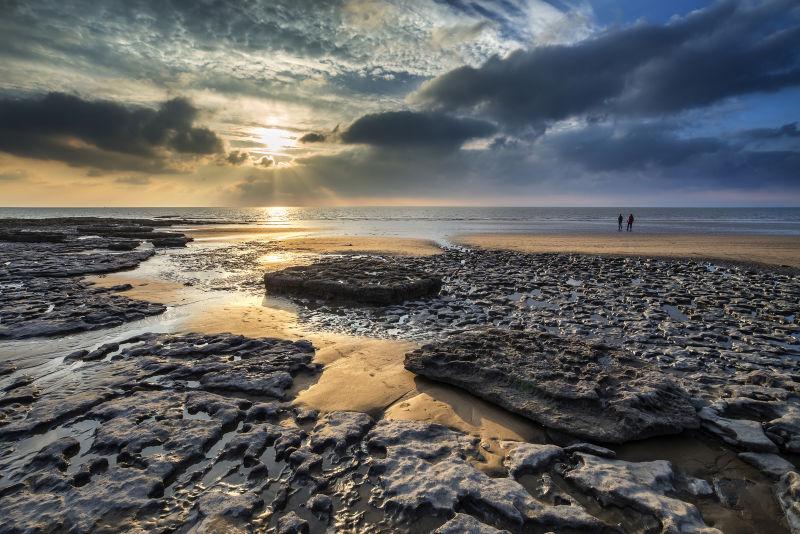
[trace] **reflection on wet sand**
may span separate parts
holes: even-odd
[[[131,289],[120,292],[131,299],[141,300],[175,306],[187,303],[192,298],[184,290],[183,285],[173,282],[155,279],[144,279],[132,277],[127,273],[114,273],[105,275],[90,276],[85,279],[100,287],[112,287],[127,284],[132,285]]]
[[[199,241],[216,240],[236,240],[245,238],[266,236],[272,239],[279,239],[291,236],[304,235],[309,229],[284,226],[277,226],[261,227],[249,225],[214,225],[212,226],[202,226],[188,227],[182,230],[188,235]]]

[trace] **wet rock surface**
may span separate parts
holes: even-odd
[[[411,268],[399,262],[372,257],[357,257],[355,258],[339,258],[320,262],[307,266],[297,266],[265,274],[264,281],[268,293],[284,294],[286,293],[306,297],[384,305],[400,303],[409,300],[437,295],[442,285],[441,279],[435,275]]]
[[[458,386],[478,396],[548,427],[586,439],[617,443],[664,434],[678,433],[687,428],[697,428],[698,421],[688,395],[675,381],[653,366],[645,366],[620,352],[602,345],[591,344],[546,333],[495,329],[475,330],[452,336],[446,340],[426,345],[406,355],[405,367],[416,374]]]
[[[471,465],[468,460],[478,455],[477,438],[466,438],[460,433],[435,424],[407,421],[380,421],[367,437],[368,446],[384,452],[385,456],[374,461],[370,472],[377,474],[380,491],[376,494],[386,508],[400,512],[410,513],[431,509],[441,514],[448,514],[466,505],[483,521],[505,525],[515,530],[535,526],[552,528],[558,531],[568,530],[601,532],[605,526],[602,522],[590,515],[581,506],[548,506],[538,501],[519,484],[509,478],[491,478]]]
[[[455,349],[451,339],[470,338],[481,346],[481,334],[469,332],[488,328],[501,328],[509,344],[521,343],[520,353],[532,352],[529,337],[535,334],[549,334],[571,343],[604,346],[619,356],[619,361],[632,363],[632,379],[650,370],[657,383],[677,385],[668,402],[648,402],[660,398],[659,388],[648,381],[623,380],[631,399],[640,399],[643,413],[664,409],[677,418],[672,431],[701,424],[703,431],[736,451],[771,480],[795,463],[793,455],[800,451],[800,414],[798,366],[800,359],[800,281],[796,272],[680,260],[541,254],[451,249],[436,257],[388,259],[443,276],[443,289],[437,297],[374,308],[346,307],[312,299],[298,299],[301,318],[316,328],[362,335],[416,339],[448,347],[415,367],[413,355],[410,370],[454,384],[454,375],[465,381],[459,385],[511,410],[525,403],[524,395],[509,395],[522,372],[513,364],[502,370],[488,352]],[[559,410],[582,413],[584,398],[564,396],[558,409],[532,411],[542,423],[569,432],[566,417],[558,426]],[[608,424],[592,426],[588,421],[577,425],[593,441],[631,439],[638,432]],[[752,483],[716,481],[715,496],[723,507],[740,508],[740,496]],[[563,376],[562,384],[593,378],[580,372],[584,361],[579,356],[571,373],[554,363],[554,374]],[[707,500],[712,479],[693,482],[696,496]],[[601,386],[594,393],[601,400],[608,390]],[[557,406],[547,396],[543,406]],[[539,380],[534,385],[551,394]]]
[[[755,430],[754,421],[779,452],[754,452],[742,432],[715,433],[708,425],[689,433],[714,442],[717,456],[700,470],[693,467],[693,448],[685,452],[686,463],[661,461],[657,442],[649,444],[653,456],[632,458],[627,448],[640,442],[607,448],[548,431],[555,444],[504,442],[506,461],[489,476],[478,468],[485,464],[486,443],[462,432],[425,422],[378,420],[357,412],[318,413],[291,405],[293,387],[319,374],[310,344],[226,335],[138,335],[118,342],[86,346],[32,368],[17,358],[0,368],[0,533],[33,530],[184,532],[431,532],[656,532],[693,531],[758,532],[760,526],[778,533],[799,522],[796,469],[769,479],[795,463],[800,446],[797,358],[797,280],[790,275],[692,262],[451,250],[437,257],[381,259],[444,276],[440,295],[386,306],[360,307],[294,296],[302,320],[312,327],[365,335],[416,339],[434,343],[478,329],[500,328],[517,340],[544,333],[581,347],[604,345],[621,363],[636,362],[632,376],[655,369],[692,396],[692,412],[707,409],[713,416]],[[263,293],[261,254],[281,254],[278,242],[264,245],[170,250],[174,280],[204,288],[233,288]],[[146,252],[149,247],[124,249],[139,238],[115,237],[119,249],[102,249],[101,255]],[[51,236],[23,236],[38,246],[59,245]],[[206,269],[220,269],[226,277],[206,276]],[[646,392],[643,381],[630,388],[638,395]],[[692,439],[684,434],[654,440]],[[727,467],[738,461],[741,473]]]
[[[3,532],[67,530],[77,532],[148,530],[171,530],[187,522],[209,528],[246,519],[263,506],[265,489],[275,472],[276,458],[287,457],[308,437],[305,430],[280,426],[294,412],[290,406],[273,400],[272,410],[252,409],[269,403],[256,403],[251,398],[282,399],[298,373],[314,372],[312,346],[305,342],[248,338],[227,334],[211,336],[147,334],[87,351],[80,351],[64,361],[73,380],[67,383],[49,374],[37,379],[38,394],[19,404],[13,418],[0,423],[0,511],[4,519]],[[243,471],[225,483],[221,482],[236,465]],[[30,514],[38,507],[47,508],[47,514]],[[3,385],[14,381],[13,373],[4,378]]]
[[[114,221],[98,224],[102,219],[87,218],[30,220],[16,219],[0,219],[0,335],[0,339],[17,339],[42,336],[50,336],[112,327],[164,312],[165,306],[132,300],[116,294],[121,288],[96,288],[80,279],[83,275],[105,273],[134,268],[154,254],[153,247],[177,245],[180,240],[182,246],[191,239],[178,232],[157,232],[145,223],[165,225],[170,223],[158,221]]]
[[[0,282],[0,339],[19,339],[33,337],[61,335],[76,332],[114,327],[164,312],[166,308],[162,305],[134,300],[116,294],[125,287],[98,288],[75,277],[65,278],[50,278],[36,277],[12,281]]]
[[[374,421],[364,413],[332,412],[318,418],[279,400],[283,393],[267,390],[256,396],[246,387],[232,391],[219,391],[192,379],[209,374],[219,360],[261,361],[285,370],[292,377],[309,370],[310,347],[304,343],[226,335],[211,336],[189,335],[177,336],[147,335],[97,350],[102,359],[73,360],[74,388],[45,375],[39,387],[46,389],[50,379],[60,390],[31,402],[25,418],[0,427],[0,513],[4,519],[0,532],[45,531],[97,532],[161,531],[290,532],[358,531],[375,532],[429,532],[450,521],[450,528],[461,524],[519,532],[540,528],[597,533],[610,528],[577,505],[557,506],[538,500],[512,478],[490,478],[470,463],[481,456],[478,440],[429,422]]]
[[[574,453],[573,460],[576,464],[574,468],[570,466],[564,470],[564,477],[578,485],[582,489],[595,495],[603,506],[613,505],[623,507],[630,507],[655,518],[659,521],[662,532],[677,532],[719,534],[719,530],[707,527],[696,507],[684,501],[667,495],[676,491],[675,483],[676,475],[668,461],[639,462],[635,463],[603,458],[581,453]]]

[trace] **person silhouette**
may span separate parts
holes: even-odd
[[[623,214],[621,212],[618,217],[618,231],[622,231],[623,218]]]
[[[627,231],[630,232],[632,231],[632,227],[634,222],[634,217],[632,213],[630,213],[627,222]]]

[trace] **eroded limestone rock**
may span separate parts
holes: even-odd
[[[576,484],[582,489],[595,495],[604,506],[613,505],[633,508],[656,517],[661,523],[663,533],[685,533],[721,534],[719,530],[707,527],[695,505],[665,495],[674,490],[674,473],[670,463],[662,460],[647,462],[629,462],[602,458],[582,453],[574,453],[578,465],[566,471],[565,478]]]
[[[675,433],[698,426],[697,417],[688,395],[679,384],[655,368],[636,362],[609,348],[543,333],[494,329],[478,329],[453,336],[443,341],[426,345],[406,355],[405,367],[414,373],[461,387],[476,395],[549,427],[587,439],[617,443],[664,434]]]
[[[386,508],[413,513],[430,508],[440,514],[452,514],[461,504],[469,502],[472,506],[485,511],[486,519],[495,513],[511,524],[519,525],[532,524],[557,528],[599,532],[606,526],[578,506],[546,506],[536,501],[519,483],[507,478],[491,478],[471,465],[467,460],[467,456],[476,454],[476,440],[434,424],[411,421],[384,420],[378,423],[367,435],[367,443],[371,447],[385,450],[385,457],[374,460],[371,471],[379,478],[381,491],[379,497]]]
[[[767,436],[764,432],[761,424],[757,421],[721,417],[713,407],[704,407],[698,412],[703,428],[716,435],[727,443],[749,451],[772,452],[778,452],[778,447]]]
[[[499,530],[479,521],[473,517],[469,515],[461,513],[456,513],[454,517],[446,522],[446,523],[434,531],[434,534],[510,534],[505,530]]]
[[[348,444],[361,438],[373,424],[372,419],[366,414],[358,412],[331,412],[322,417],[316,424],[312,432],[311,447],[315,450],[319,451],[331,445],[338,449],[342,449]]]
[[[369,257],[358,257],[325,261],[308,266],[290,267],[281,271],[265,274],[264,280],[268,293],[288,293],[304,297],[350,301],[383,305],[398,303],[403,301],[436,295],[441,288],[442,282],[440,278],[408,267],[394,260]]]
[[[555,445],[545,444],[541,444],[519,443],[510,445],[510,449],[505,459],[505,465],[511,475],[515,478],[527,473],[534,473],[547,468],[550,463],[565,453],[565,450]]]
[[[796,471],[792,471],[783,475],[776,486],[776,495],[785,515],[788,524],[793,534],[800,532],[800,476]]]

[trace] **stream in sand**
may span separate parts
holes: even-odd
[[[105,343],[118,342],[144,332],[173,333],[195,332],[209,334],[226,332],[253,337],[273,337],[292,340],[308,339],[316,348],[315,361],[325,367],[319,375],[297,377],[290,393],[295,395],[294,403],[322,412],[340,410],[365,412],[376,418],[433,421],[480,438],[485,457],[475,465],[491,475],[501,475],[505,440],[545,443],[550,441],[543,427],[472,396],[462,390],[420,378],[403,369],[404,355],[417,346],[414,342],[363,337],[311,330],[298,320],[297,306],[289,300],[265,296],[258,280],[263,272],[314,261],[322,253],[358,250],[367,252],[386,251],[404,254],[437,252],[430,242],[402,239],[304,236],[299,230],[256,232],[200,230],[188,248],[191,253],[255,239],[280,242],[279,249],[258,256],[257,264],[250,267],[250,281],[237,287],[241,280],[229,280],[226,272],[205,271],[180,260],[184,250],[169,250],[153,257],[131,271],[88,277],[93,283],[104,286],[131,285],[123,294],[131,298],[166,304],[166,313],[110,329],[44,339],[5,342],[2,349],[18,365],[17,376],[27,375],[48,388],[58,388],[62,381],[70,381],[70,371],[82,362],[64,366],[64,357],[79,349],[94,349]],[[615,447],[619,459],[637,461],[668,459],[690,476],[748,480],[738,511],[723,507],[712,498],[698,498],[695,503],[706,518],[727,533],[785,532],[778,506],[771,494],[771,483],[757,471],[740,460],[732,450],[699,435],[689,434],[647,440]],[[587,501],[583,505],[603,519],[615,520],[614,512]],[[37,434],[30,445],[18,450],[19,454],[35,452],[49,435]],[[74,435],[89,432],[93,429],[69,429]]]

